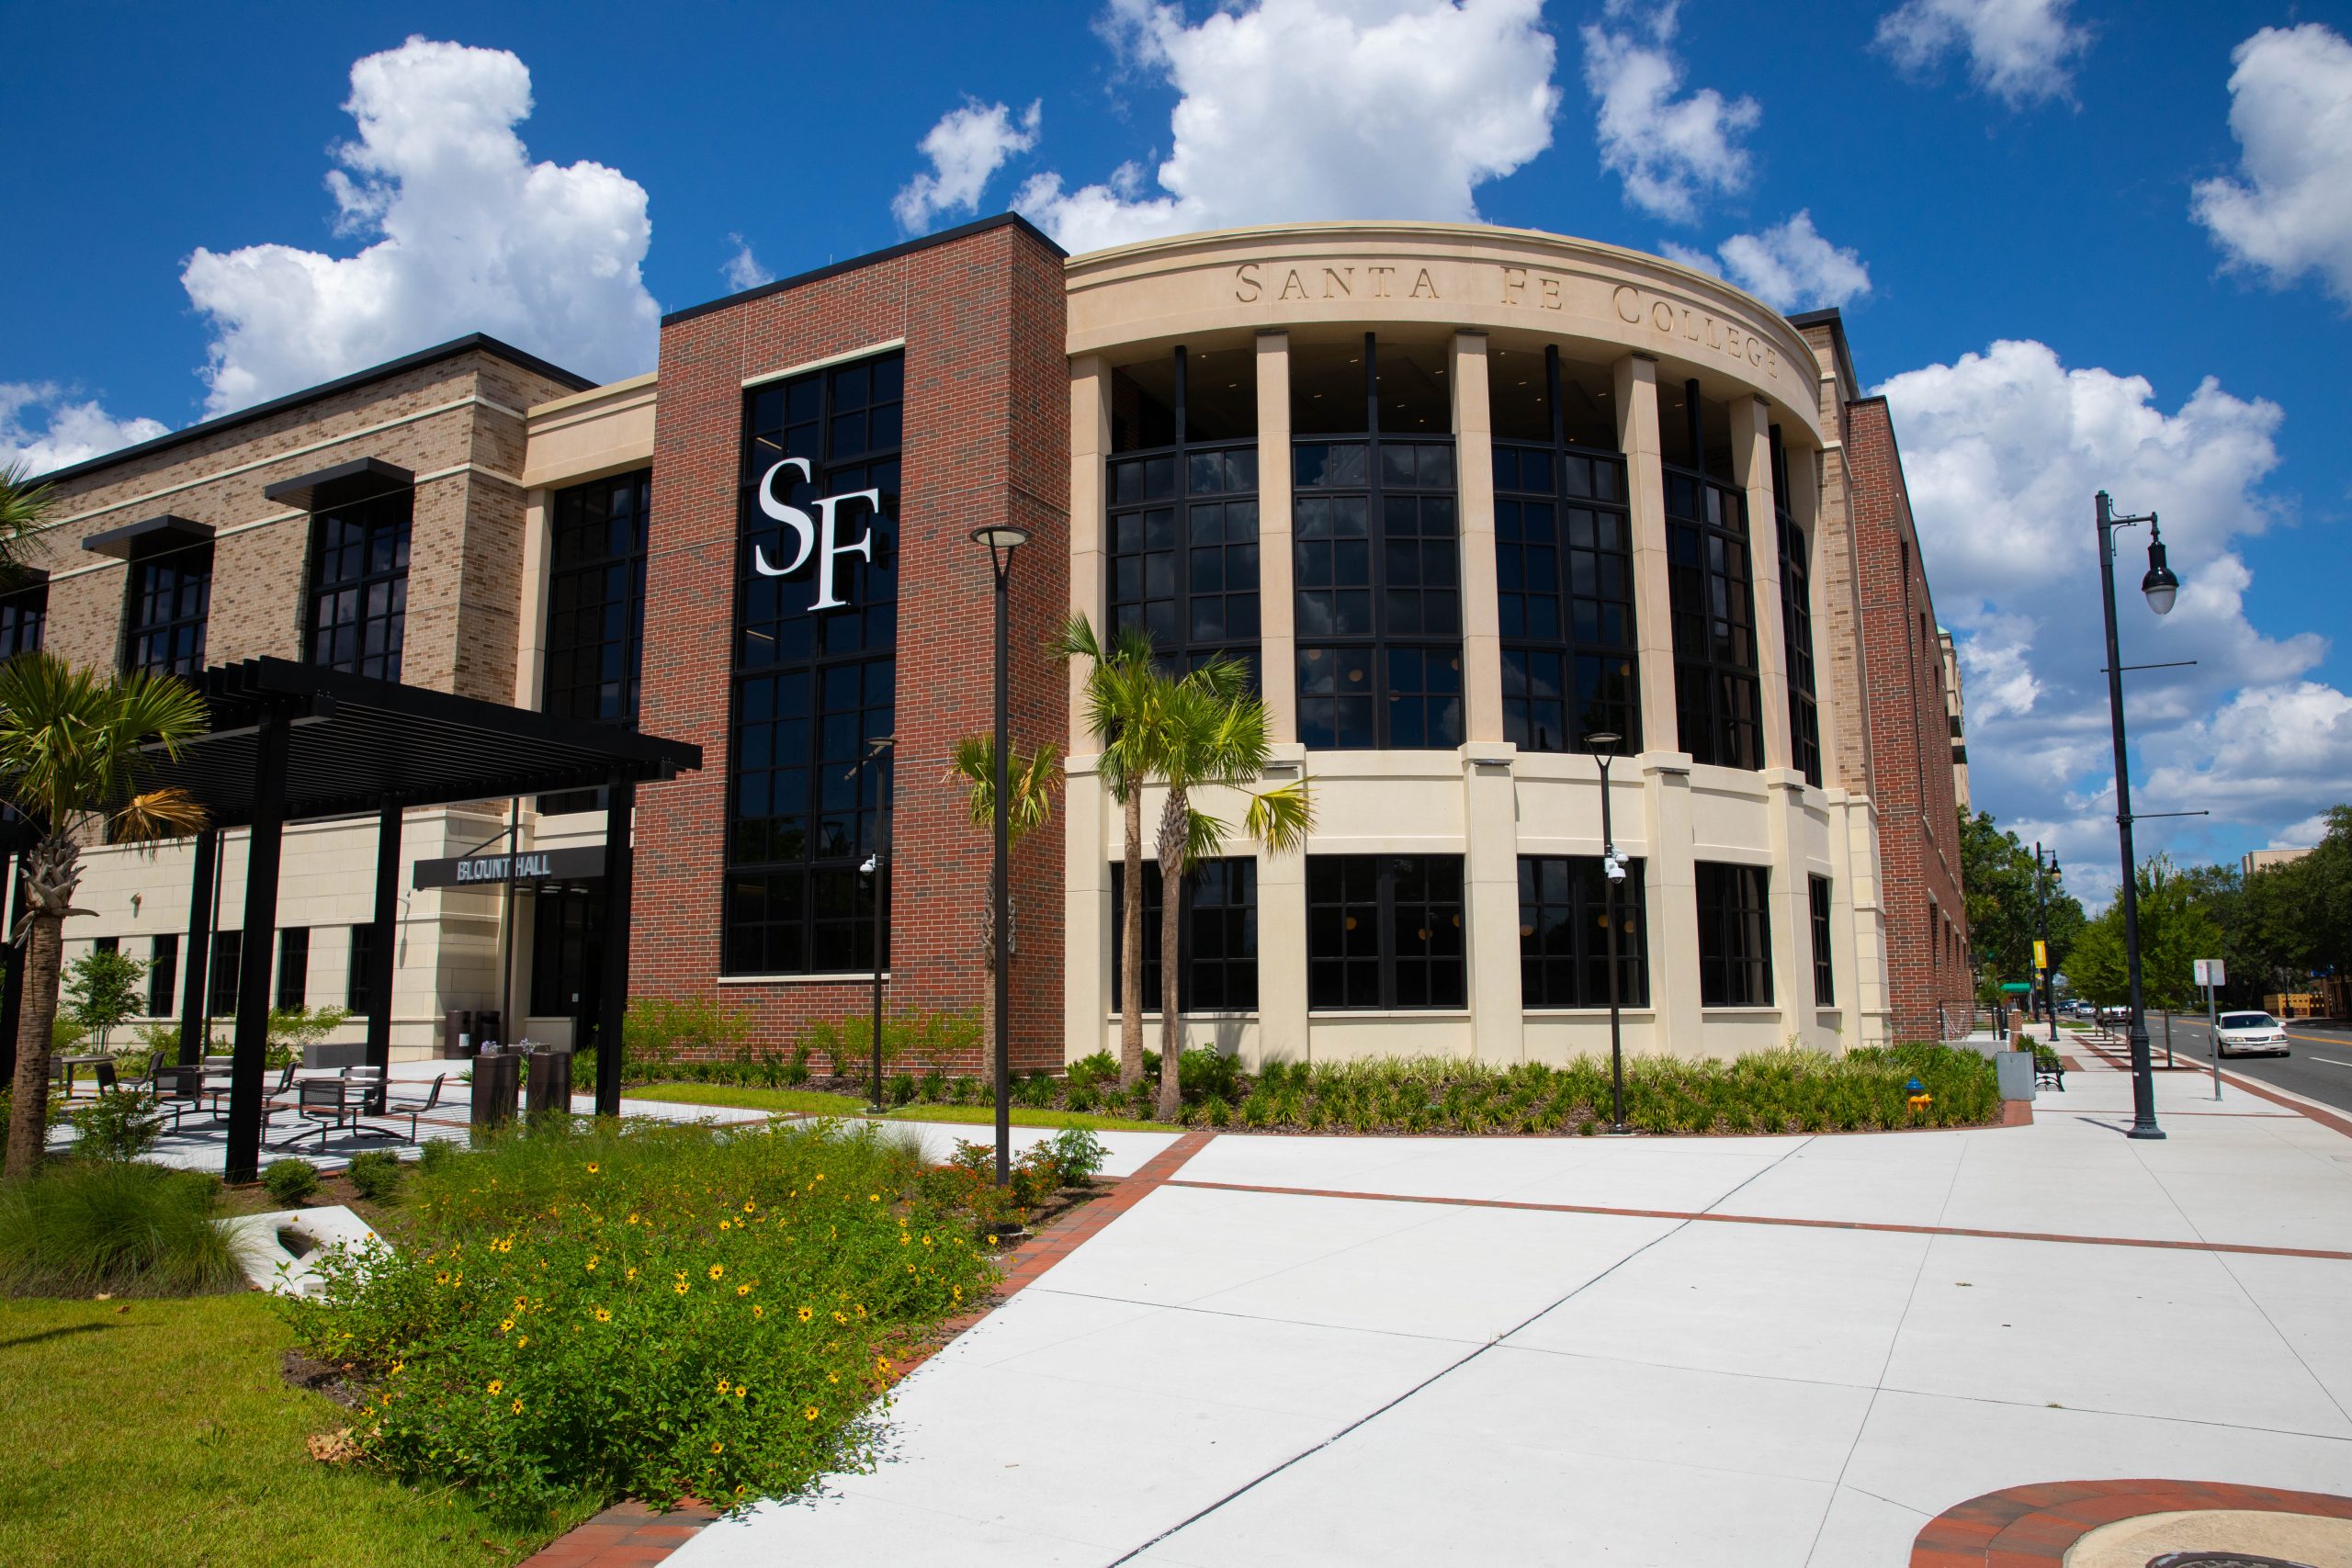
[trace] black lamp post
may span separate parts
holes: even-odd
[[[2115,586],[2113,532],[2145,521],[2151,527],[2148,565],[2141,588],[2151,608],[2160,616],[2170,612],[2180,584],[2167,565],[2155,515],[2117,517],[2109,497],[2103,490],[2096,495],[2095,514],[2099,550],[2120,857],[2122,907],[2129,983],[2129,1048],[2133,1080],[2134,1119],[2128,1136],[2154,1140],[2165,1136],[2155,1122],[2150,1038],[2144,1020],[2142,961],[2137,920],[2136,880]]]
[[[995,1181],[999,1189],[1010,1185],[1009,958],[1010,898],[1009,894],[1009,657],[1008,584],[1012,554],[1030,538],[1028,530],[1005,523],[974,529],[969,537],[989,548],[994,579],[995,641],[994,698],[992,926],[990,942],[994,963],[994,1089],[996,1122]]]
[[[2035,849],[2037,874],[2038,933],[2044,961],[2041,966],[2042,1004],[2049,1032],[2049,1043],[2054,1047],[2059,1040],[2054,1008],[2054,965],[2049,960],[2048,892],[2051,885],[2059,875],[2058,855],[2052,849],[2045,871],[2043,866],[2041,846],[2037,842]]]
[[[1604,922],[1606,933],[1612,1084],[1612,1118],[1610,1133],[1623,1134],[1628,1132],[1624,1115],[1617,900],[1617,889],[1627,872],[1614,846],[1609,780],[1611,764],[1621,737],[1611,732],[1587,734],[1586,740],[1600,767],[1601,778],[1601,810],[1604,847]]]
[[[876,795],[876,834],[872,852],[859,870],[872,881],[871,1090],[869,1111],[877,1117],[885,1112],[882,1081],[884,1014],[885,880],[888,864],[888,784],[887,778]],[[845,777],[864,784],[866,772],[888,755],[895,740],[892,736],[869,739],[866,750]]]

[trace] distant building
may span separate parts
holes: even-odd
[[[1941,653],[1943,685],[1950,729],[1954,793],[1959,811],[1967,814],[1972,808],[1964,734],[1962,681],[1952,633],[1939,626],[1936,629]]]
[[[2250,876],[2258,871],[2286,864],[2312,853],[2311,847],[2302,848],[2266,849],[2247,852],[2242,856],[2242,871],[2244,875]]]

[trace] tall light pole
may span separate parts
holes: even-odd
[[[990,946],[994,962],[994,1088],[996,1134],[995,1183],[1001,1190],[1010,1179],[1009,958],[1010,897],[1009,892],[1009,649],[1008,592],[1009,572],[1013,554],[1030,536],[1027,530],[1006,523],[974,529],[969,537],[989,548],[994,581],[995,643],[994,694],[992,926]]]
[[[2116,529],[2145,522],[2151,529],[2147,569],[2141,588],[2150,606],[2159,616],[2171,611],[2180,583],[2167,565],[2155,514],[2121,517],[2113,514],[2110,497],[2102,490],[2096,494],[2095,515],[2099,551],[2121,872],[2120,888],[2129,983],[2129,1048],[2133,1082],[2134,1119],[2129,1137],[2157,1140],[2165,1136],[2155,1122],[2150,1037],[2145,1024],[2136,891],[2136,865],[2133,842],[2115,585],[2113,535]]]
[[[1627,874],[1614,845],[1609,779],[1611,763],[1621,739],[1616,733],[1600,732],[1585,736],[1600,770],[1600,794],[1604,852],[1602,858],[1611,1058],[1612,1119],[1610,1131],[1618,1135],[1628,1132],[1624,1115],[1617,902],[1617,888]]]
[[[2050,960],[2049,946],[2048,899],[2049,885],[2059,876],[2058,857],[2054,848],[2051,852],[2045,875],[2043,868],[2041,846],[2037,842],[2035,849],[2037,874],[2038,932],[2044,961],[2041,967],[2043,1010],[2049,1032],[2049,1043],[2054,1047],[2059,1038],[2054,1009],[2054,964]]]
[[[888,781],[887,777],[876,795],[876,830],[872,851],[859,870],[872,880],[871,1097],[868,1111],[878,1116],[885,1113],[882,1081],[884,1013],[885,877],[888,864]],[[868,739],[866,751],[844,776],[864,785],[866,772],[890,753],[895,737],[878,737]]]

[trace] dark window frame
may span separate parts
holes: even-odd
[[[43,579],[0,592],[0,659],[11,658],[19,653],[40,651],[44,645],[50,584]]]
[[[413,490],[404,487],[364,500],[318,510],[311,517],[303,639],[308,661],[314,666],[396,682],[401,681],[405,640],[405,612],[413,530]]]
[[[1573,444],[1566,439],[1558,349],[1546,345],[1546,394],[1552,429],[1549,443],[1495,439],[1494,453],[1498,617],[1502,671],[1504,738],[1526,751],[1588,751],[1587,734],[1615,733],[1622,755],[1641,750],[1641,704],[1635,574],[1627,470],[1623,454]]]
[[[1817,1008],[1836,1007],[1835,970],[1832,929],[1832,880],[1817,874],[1808,874],[1808,909],[1812,953],[1814,999]]]
[[[214,932],[212,952],[208,971],[207,1014],[211,1019],[233,1018],[237,1010],[242,963],[242,930],[226,930]]]
[[[557,716],[635,727],[641,667],[651,469],[646,468],[557,491],[549,499],[548,612],[540,699],[541,710]],[[614,547],[626,516],[628,538],[620,548]]]
[[[1463,1011],[1468,1008],[1465,866],[1463,855],[1308,855],[1306,867],[1308,1007],[1311,1012],[1380,1011]],[[1419,910],[1426,922],[1415,928],[1421,953],[1408,952],[1403,921],[1409,912]]]
[[[1608,889],[1600,856],[1521,855],[1518,860],[1521,1008],[1532,1010],[1589,1010],[1608,1008]],[[1618,950],[1620,1007],[1645,1010],[1650,1004],[1645,860],[1629,857],[1625,880],[1616,890],[1616,908],[1621,923]]]
[[[905,404],[903,349],[746,388],[743,405],[720,974],[867,976],[890,962],[888,865],[871,877],[859,870],[868,856],[888,849],[892,766],[887,759],[859,768],[869,744],[894,730],[899,485]],[[753,573],[752,552],[764,545],[787,560],[784,529],[758,509],[757,490],[773,465],[790,457],[808,459],[811,479],[792,485],[791,504],[871,489],[880,491],[879,508],[842,504],[837,542],[872,535],[872,558],[838,557],[834,569],[838,608],[813,610],[813,570],[776,579]],[[882,952],[874,953],[874,899],[883,908]]]
[[[1184,1015],[1254,1014],[1259,1010],[1258,863],[1254,856],[1230,856],[1197,863],[1186,876],[1180,901],[1178,1009]],[[1163,1004],[1160,948],[1164,900],[1158,861],[1143,861],[1142,1011],[1158,1014]],[[1113,861],[1111,870],[1112,1009],[1118,1011],[1123,1002],[1125,864]]]
[[[1770,899],[1770,867],[1700,860],[1694,863],[1700,964],[1701,1005],[1705,1008],[1770,1007],[1774,1005]]]
[[[120,667],[127,672],[143,671],[193,679],[203,670],[215,552],[209,542],[159,552],[131,560],[126,573],[126,601]]]
[[[1455,750],[1466,736],[1462,592],[1459,448],[1454,434],[1382,433],[1378,414],[1378,350],[1375,333],[1365,333],[1363,355],[1367,428],[1361,434],[1303,435],[1293,440],[1293,587],[1299,739],[1314,750]],[[1352,696],[1347,686],[1361,683],[1369,690]]]
[[[577,1019],[597,1006],[594,989],[602,962],[604,906],[602,886],[548,884],[536,890],[534,904],[527,1011],[531,1016]],[[566,991],[567,977],[579,983],[577,1001]]]
[[[1221,653],[1257,670],[1262,633],[1261,457],[1256,439],[1195,440],[1189,435],[1189,360],[1185,347],[1177,345],[1174,356],[1171,443],[1117,450],[1104,457],[1107,510],[1105,602],[1111,632],[1132,627],[1151,636],[1155,655],[1179,670],[1195,669]]]
[[[376,928],[372,922],[361,922],[348,927],[346,983],[345,1010],[354,1018],[367,1019],[373,1017],[372,963]]]
[[[274,990],[274,1007],[286,1010],[300,1009],[307,1005],[310,934],[309,928],[282,926],[277,931],[277,946]]]
[[[154,934],[151,940],[150,965],[147,976],[149,1018],[167,1018],[173,1016],[176,998],[181,940],[178,932]]]
[[[1672,640],[1676,674],[1678,747],[1698,762],[1756,771],[1764,766],[1753,562],[1746,492],[1698,471],[1664,466],[1663,476]],[[1696,381],[1690,383],[1686,401],[1695,422],[1702,402]]]
[[[1810,596],[1810,541],[1793,515],[1788,460],[1779,424],[1769,427],[1781,601],[1786,679],[1792,764],[1814,787],[1824,783]]]

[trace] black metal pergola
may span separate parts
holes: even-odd
[[[289,821],[375,815],[379,824],[366,1055],[370,1066],[388,1066],[403,809],[597,787],[608,791],[604,865],[606,917],[599,990],[598,1113],[618,1114],[621,1026],[628,1000],[633,810],[638,784],[700,769],[701,748],[605,723],[586,722],[273,658],[209,669],[195,682],[208,706],[209,728],[167,754],[154,746],[146,787],[178,786],[204,807],[210,825],[197,835],[183,995],[180,1059],[193,1064],[204,1050],[219,840],[223,828],[251,829],[238,968],[225,1178],[241,1182],[257,1175],[263,1132],[268,1017],[283,827]]]

